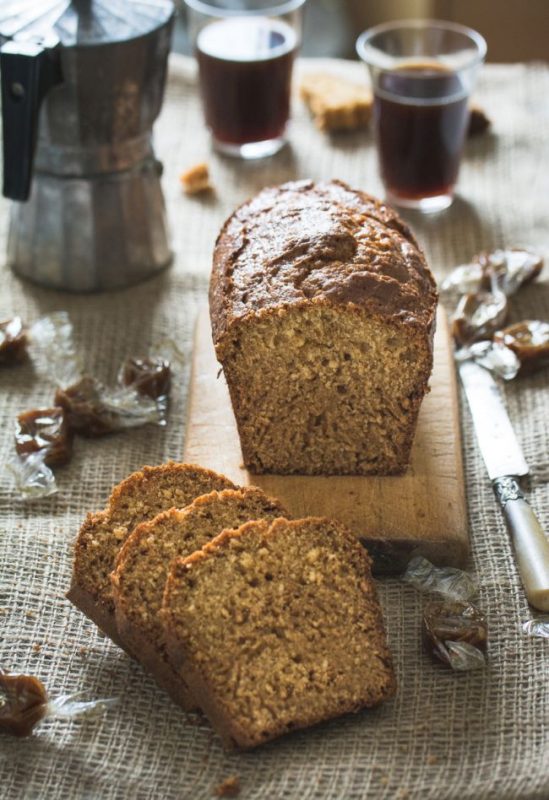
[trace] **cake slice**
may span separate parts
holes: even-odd
[[[372,116],[373,98],[371,91],[364,86],[332,74],[322,73],[311,73],[302,77],[299,89],[302,98],[309,108],[314,118],[316,126],[322,131],[347,130],[354,130],[367,127]]]
[[[75,546],[72,582],[66,597],[106,633],[116,643],[123,646],[117,634],[110,577],[119,549],[136,525],[172,507],[185,507],[198,496],[217,489],[236,488],[227,478],[214,472],[195,465],[170,462],[163,465],[151,467],[147,466],[131,475],[115,487],[104,510],[87,516],[78,535]]]
[[[150,521],[138,525],[120,550],[112,577],[117,630],[123,644],[173,697],[187,708],[193,701],[187,695],[181,679],[169,662],[164,645],[163,628],[159,615],[169,566],[174,558],[191,555],[226,528],[236,528],[248,520],[273,519],[287,515],[285,509],[277,502],[267,497],[263,491],[254,487],[237,490],[214,491],[198,498],[183,510],[173,509],[160,514]]]
[[[225,531],[190,557],[174,561],[166,586],[162,612],[169,655],[175,666],[180,668],[196,700],[228,747],[252,748],[292,730],[309,726],[342,714],[378,704],[395,693],[395,679],[367,552],[342,525],[323,518],[310,518],[294,521],[283,520],[248,522],[236,530]]]

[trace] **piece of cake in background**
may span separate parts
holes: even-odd
[[[181,671],[198,702],[227,747],[252,748],[288,732],[384,702],[395,693],[396,683],[368,554],[346,527],[324,518],[309,518],[297,520],[253,521],[223,533],[190,557],[174,561],[167,581],[162,610],[170,659]]]
[[[234,212],[223,227],[215,247],[210,288],[210,308],[214,345],[228,384],[246,467],[255,473],[304,474],[401,474],[408,466],[419,410],[430,377],[437,296],[434,279],[412,233],[392,209],[366,194],[337,181],[316,184],[306,180],[265,189]]]
[[[365,86],[328,73],[311,73],[302,77],[299,86],[300,95],[310,110],[316,125],[320,130],[329,131],[354,130],[368,127],[371,118],[373,103],[373,97],[371,91]]]

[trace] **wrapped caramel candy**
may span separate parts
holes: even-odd
[[[44,450],[44,463],[49,466],[62,465],[68,463],[72,454],[72,432],[69,427],[64,410],[60,406],[47,409],[36,409],[22,413],[17,418],[15,437],[16,451],[22,457]]]
[[[456,568],[444,567],[437,567],[426,559],[418,556],[411,560],[403,576],[403,580],[422,592],[440,595],[438,599],[429,601],[425,606],[423,614],[423,629],[422,637],[424,649],[435,660],[454,670],[461,671],[474,670],[485,666],[486,662],[485,654],[488,635],[487,625],[481,612],[472,602],[478,591],[477,586],[467,573]]]
[[[0,668],[0,731],[18,737],[29,737],[38,724],[47,718],[73,718],[85,715],[101,713],[118,702],[116,698],[91,700],[87,701],[80,699],[83,693],[76,693],[72,695],[63,695],[50,700],[42,682],[34,676],[7,672]]]
[[[485,339],[491,339],[494,333],[505,323],[508,313],[508,303],[506,295],[502,292],[497,290],[493,292],[480,291],[475,294],[471,293],[462,296],[458,304],[452,319],[452,334],[458,344],[463,345]]]
[[[484,667],[488,633],[486,622],[480,611],[471,603],[446,600],[432,601],[425,606],[423,616],[423,643],[425,651],[436,661],[459,672]]]
[[[97,437],[151,423],[162,426],[166,425],[171,377],[170,360],[179,363],[183,357],[173,340],[165,340],[158,345],[158,355],[142,358],[129,358],[121,367],[115,388],[106,387],[94,377],[84,374],[76,349],[72,324],[67,313],[60,311],[40,319],[32,325],[29,334],[30,352],[36,372],[56,385],[55,408],[33,410],[19,415],[15,438],[18,457],[11,460],[7,465],[14,477],[17,490],[23,500],[36,499],[54,494],[57,490],[55,477],[50,467],[66,463],[70,459],[73,433],[88,437]]]
[[[486,132],[491,126],[491,121],[482,107],[476,104],[472,104],[470,107],[469,122],[467,132],[468,137],[476,137]]]
[[[519,360],[519,375],[529,374],[544,367],[549,366],[549,323],[535,320],[535,321],[529,320],[513,324],[495,333],[494,338],[494,344],[510,349]]]
[[[512,350],[502,344],[492,341],[484,340],[461,348],[455,352],[455,358],[457,362],[466,361],[471,359],[491,372],[498,377],[508,381],[514,379],[518,374],[520,367],[520,363],[518,358]]]
[[[25,737],[30,735],[37,724],[43,719],[47,712],[47,694],[44,686],[37,678],[28,675],[14,674],[9,674],[0,670],[0,730],[18,737]]]
[[[17,316],[13,318],[0,323],[0,365],[13,365],[22,362],[27,357],[27,335],[26,330],[21,318]]]
[[[487,280],[491,289],[499,288],[508,297],[512,296],[523,286],[534,280],[540,273],[543,267],[543,259],[534,252],[521,248],[506,248],[480,254],[478,258],[485,276],[483,288],[487,288]]]
[[[58,388],[55,394],[55,403],[64,409],[71,429],[81,435],[88,437],[98,437],[128,428],[137,427],[147,423],[157,421],[157,409],[154,402],[141,396],[133,389],[108,390],[99,381],[89,376],[83,376],[79,381],[65,388]]]
[[[139,393],[147,396],[155,400],[161,397],[168,397],[171,384],[171,370],[169,360],[159,357],[151,357],[149,358],[129,358],[123,364],[119,373],[119,383],[124,386],[130,386],[136,389]]]
[[[443,282],[441,288],[444,293],[455,295],[475,293],[482,291],[501,291],[508,297],[514,294],[519,288],[535,279],[540,273],[543,267],[543,260],[538,254],[523,248],[506,248],[478,254],[470,263],[457,266]]]

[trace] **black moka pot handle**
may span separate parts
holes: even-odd
[[[27,41],[8,40],[0,49],[0,62],[2,105],[3,145],[3,193],[5,197],[20,201],[27,200],[30,193],[34,153],[37,139],[39,114],[41,103],[50,88],[62,81],[58,48],[42,41]]]

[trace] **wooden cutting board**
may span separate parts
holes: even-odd
[[[469,551],[456,381],[446,317],[440,308],[435,339],[434,364],[430,393],[426,397],[421,408],[410,467],[405,475],[397,477],[252,475],[243,467],[238,434],[227,387],[214,353],[207,309],[201,313],[197,321],[189,399],[189,412],[184,453],[185,460],[222,472],[239,485],[257,485],[269,494],[280,499],[294,516],[323,515],[343,521],[364,542],[373,557],[376,572],[400,572],[412,555],[420,554],[441,565],[464,566],[468,559]]]

